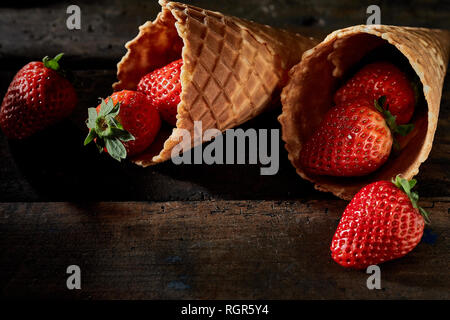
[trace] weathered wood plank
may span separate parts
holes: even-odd
[[[329,255],[329,244],[346,202],[337,200],[325,201],[219,201],[152,203],[142,202],[80,203],[0,203],[0,284],[2,296],[52,297],[94,299],[102,298],[199,299],[235,299],[239,298],[274,299],[334,298],[338,299],[407,298],[428,299],[432,298],[449,299],[450,277],[449,222],[450,198],[440,200],[426,199],[423,204],[432,214],[432,226],[418,247],[404,258],[381,265],[382,290],[367,290],[366,285],[367,276],[363,271],[345,270],[332,261]],[[68,291],[65,286],[67,265],[78,264],[82,271],[82,290]]]
[[[136,35],[138,26],[149,20],[153,20],[159,11],[158,1],[122,1],[118,0],[108,1],[78,1],[82,13],[81,30],[67,30],[66,25],[66,8],[71,2],[48,1],[43,7],[21,5],[19,10],[16,3],[12,1],[0,4],[0,29],[1,38],[0,55],[0,62],[3,68],[12,68],[23,63],[29,59],[65,51],[71,59],[80,66],[88,64],[90,69],[96,66],[113,66],[125,52],[124,43]],[[347,0],[343,1],[325,0],[311,2],[303,0],[283,1],[253,0],[243,1],[239,0],[223,1],[194,0],[184,2],[278,27],[289,29],[320,38],[332,31],[343,27],[365,23],[367,6],[374,2]],[[450,5],[448,1],[428,0],[419,0],[412,5],[408,2],[385,2],[380,4],[382,15],[382,23],[387,24],[417,26],[450,29]],[[89,61],[83,61],[88,57],[97,59]],[[9,60],[7,64],[5,58]]]

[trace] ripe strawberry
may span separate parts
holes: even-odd
[[[412,125],[397,126],[392,116],[389,112],[383,109],[385,100],[382,96],[375,105],[378,110],[374,110],[373,104],[365,98],[357,99],[332,108],[325,116],[322,122],[307,141],[301,152],[300,161],[306,171],[313,174],[337,176],[359,176],[368,174],[376,170],[388,159],[393,142],[392,132],[407,135],[412,129]]]
[[[176,125],[177,106],[180,101],[181,85],[180,76],[183,60],[179,59],[159,69],[153,71],[142,77],[138,85],[137,90],[143,92],[151,97],[154,104],[160,113],[162,118],[172,126]]]
[[[425,210],[417,205],[418,197],[417,193],[410,191],[416,185],[416,180],[407,180],[397,176],[392,182],[386,181],[381,181],[370,184],[361,189],[354,197],[345,210],[332,240],[331,247],[331,254],[333,259],[342,266],[360,269],[404,256],[414,248],[420,241],[423,234],[424,225],[428,220],[428,215]]]
[[[415,91],[413,87],[405,74],[393,64],[386,62],[376,62],[365,66],[359,71],[336,92],[334,97],[334,101],[337,105],[354,99],[360,97],[367,97],[372,100],[376,100],[383,96],[387,96],[387,102],[390,106],[389,110],[396,118],[397,124],[404,124],[408,123],[414,113],[415,101]]]
[[[139,153],[145,150],[154,140],[161,126],[161,121],[158,112],[146,95],[140,92],[125,90],[114,93],[95,108],[88,108],[89,117],[87,121],[87,125],[90,131],[83,144],[86,145],[92,141],[96,143],[100,152],[105,150],[115,159],[119,161],[125,158]]]
[[[71,114],[77,103],[77,98],[75,90],[69,81],[58,73],[60,70],[59,61],[63,54],[62,53],[51,59],[45,57],[42,62],[30,62],[17,72],[10,85],[5,95],[1,106],[0,115],[0,126],[7,137],[13,139],[23,139],[61,120]]]

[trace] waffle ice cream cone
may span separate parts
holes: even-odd
[[[330,34],[318,45],[304,54],[301,62],[290,70],[290,79],[281,96],[283,109],[279,119],[282,126],[282,136],[291,162],[300,176],[314,183],[316,189],[331,192],[337,196],[346,199],[351,199],[355,193],[364,186],[374,181],[389,180],[398,174],[409,180],[418,173],[420,165],[427,159],[431,149],[437,124],[443,83],[449,58],[450,42],[450,32],[441,30],[381,25],[361,25],[338,30]],[[390,47],[404,56],[412,69],[417,75],[422,83],[425,102],[417,106],[412,121],[416,128],[400,142],[401,150],[398,155],[391,155],[388,161],[378,170],[367,176],[346,178],[314,175],[306,172],[299,161],[302,148],[308,138],[319,125],[326,112],[333,107],[333,96],[343,76],[365,56],[383,46]]]
[[[194,121],[202,121],[202,131],[213,128],[222,131],[237,126],[258,115],[268,108],[272,99],[276,98],[287,81],[287,72],[292,66],[300,61],[303,52],[315,45],[315,40],[277,29],[184,4],[159,0],[162,10],[154,21],[150,21],[141,26],[137,37],[126,44],[128,51],[118,65],[118,82],[113,85],[114,90],[128,89],[135,90],[141,77],[153,70],[182,57],[181,82],[182,87],[181,100],[177,108],[177,119],[176,128],[162,130],[157,139],[147,151],[132,160],[143,167],[170,159],[172,149],[181,141],[183,128],[189,130],[193,137]],[[193,145],[201,143],[197,140]]]

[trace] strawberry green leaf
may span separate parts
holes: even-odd
[[[386,121],[388,125],[391,129],[392,130],[396,130],[397,126],[396,121],[396,116],[392,115],[389,110],[384,110],[383,113]]]
[[[103,117],[110,113],[110,111],[114,108],[114,104],[111,98],[109,96],[108,102],[102,99],[100,106],[99,117]]]
[[[116,126],[118,129],[125,130],[121,123],[114,118],[114,120],[116,124]]]
[[[430,224],[431,222],[430,218],[429,217],[429,213],[421,207],[419,207],[419,211],[423,217],[426,223],[426,224]]]
[[[112,109],[108,114],[110,116],[114,118],[115,117],[119,114],[120,108],[120,102],[116,103]]]
[[[108,100],[107,104],[106,102],[107,110],[105,112],[106,115],[110,114],[110,113],[114,108],[115,106],[113,101],[111,97]]]
[[[119,128],[120,130],[119,125],[120,123],[115,118],[110,116],[111,115],[107,115],[106,117],[105,115],[105,119],[108,125],[113,128]]]
[[[102,98],[98,115],[95,108],[88,108],[88,118],[86,123],[90,131],[85,140],[85,145],[90,143],[95,139],[96,144],[99,151],[102,153],[105,146],[110,156],[119,161],[127,157],[126,149],[123,143],[128,141],[135,140],[134,136],[123,128],[116,116],[118,116],[120,111],[120,103],[114,103],[110,96],[107,103]]]
[[[377,111],[378,111],[383,114],[384,112],[384,110],[381,103],[380,102],[381,98],[385,97],[384,96],[378,99],[379,100],[374,100],[374,105]]]
[[[110,127],[119,129],[124,130],[122,125],[120,123],[116,118],[111,116],[111,114],[110,114],[106,116],[105,115],[105,119],[108,124]]]
[[[387,124],[393,135],[398,134],[402,136],[405,136],[411,132],[414,128],[414,124],[397,125],[396,118],[388,109],[389,107],[386,103],[386,96],[381,96],[378,100],[374,100],[374,105],[376,109],[382,114]],[[397,140],[393,136],[393,146],[395,151],[400,151],[400,146]]]
[[[125,159],[127,154],[124,146],[120,140],[116,138],[114,139],[105,139],[105,144],[109,155],[120,162],[122,160],[120,159]]]
[[[97,134],[95,130],[90,130],[89,133],[84,142],[84,146],[85,146],[94,140],[97,136]]]
[[[101,98],[99,113],[99,115],[103,116],[104,115],[104,111],[106,108],[106,102],[105,100]]]
[[[414,128],[414,124],[408,124],[404,125],[401,125],[396,127],[396,133],[401,134],[399,135],[405,136],[409,134]]]
[[[57,62],[61,59],[64,54],[65,53],[60,53],[56,55],[53,59],[53,60]]]
[[[398,174],[396,178],[397,181],[401,186],[406,193],[406,194],[410,195],[411,189],[410,185],[408,181],[408,180],[401,178]]]
[[[411,200],[413,204],[414,207],[414,204],[416,208],[418,208],[417,201],[418,203],[419,197],[418,193],[414,192],[411,192],[410,195]]]
[[[394,180],[392,178],[392,183],[397,186],[400,190],[404,191],[408,196],[414,208],[418,209],[420,214],[423,216],[425,223],[429,224],[430,223],[429,214],[426,212],[427,211],[419,206],[418,205],[419,196],[417,192],[412,192],[411,189],[417,184],[417,180],[413,179],[409,181],[403,178],[399,175],[397,175]]]
[[[409,180],[410,189],[413,189],[416,184],[417,184],[417,180],[416,179],[413,179]]]
[[[111,128],[114,138],[115,137],[122,141],[128,141],[135,140],[135,137],[130,133],[128,131],[116,128]]]
[[[65,53],[61,53],[57,55],[52,59],[51,59],[47,56],[44,57],[42,61],[45,67],[52,69],[56,71],[60,70],[60,68],[59,61],[64,54]]]
[[[88,118],[86,122],[87,126],[89,129],[93,129],[95,126],[96,121],[97,117],[97,112],[95,108],[88,108]]]

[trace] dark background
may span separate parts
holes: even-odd
[[[80,101],[74,114],[67,120],[25,141],[10,142],[0,133],[0,297],[173,299],[373,299],[450,298],[449,202],[450,158],[450,85],[448,75],[444,85],[439,123],[430,157],[420,168],[418,189],[422,198],[422,205],[432,213],[433,224],[427,228],[422,243],[404,258],[382,265],[382,290],[367,290],[365,272],[343,269],[329,258],[329,244],[340,217],[347,203],[327,193],[320,193],[295,173],[280,141],[280,170],[276,176],[260,176],[259,165],[188,165],[176,166],[169,162],[144,169],[126,161],[119,163],[82,145],[87,130],[84,124],[88,107],[96,106],[98,99],[111,93],[111,84],[116,81],[116,64],[125,53],[124,43],[136,36],[140,24],[155,18],[160,9],[156,1],[79,1],[71,2],[43,1],[32,3],[8,0],[0,2],[0,97],[4,93],[17,70],[30,61],[65,52],[63,62],[77,77],[76,87]],[[365,23],[367,5],[380,4],[383,23],[450,29],[450,1],[347,1],[251,0],[215,1],[188,1],[195,5],[301,33],[321,39],[335,29]],[[278,107],[245,124],[241,128],[281,128],[276,118],[282,110]],[[82,272],[82,291],[66,290],[66,267],[71,264],[80,265]],[[66,29],[66,9],[69,4],[79,4],[82,14],[82,30]]]

